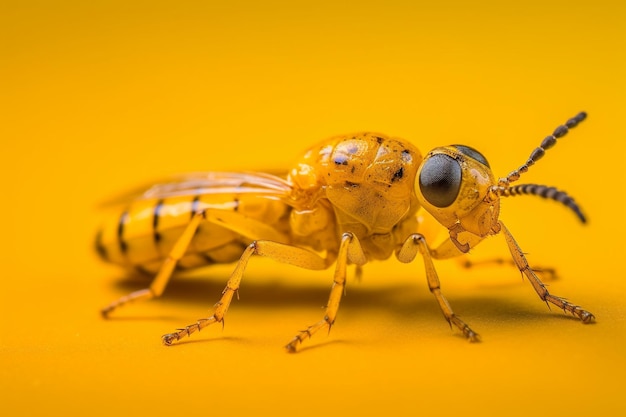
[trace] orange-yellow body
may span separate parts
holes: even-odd
[[[96,246],[102,258],[125,267],[137,269],[144,272],[156,273],[166,257],[191,220],[193,213],[206,210],[216,211],[223,215],[235,214],[265,222],[269,228],[276,229],[272,237],[281,241],[289,240],[286,232],[290,209],[283,201],[260,194],[243,193],[239,194],[233,192],[232,184],[233,180],[245,181],[249,175],[238,178],[239,174],[218,173],[214,175],[209,173],[207,177],[212,183],[213,191],[223,189],[223,192],[215,193],[191,192],[187,195],[177,195],[153,198],[140,198],[133,201],[117,217],[112,217],[102,227],[97,237]],[[236,261],[251,240],[218,224],[206,222],[199,226],[185,254],[178,262],[179,269],[189,269],[217,263],[228,263]],[[221,180],[227,184],[221,185]]]
[[[265,174],[209,173],[183,178],[178,184],[185,187],[184,195],[172,182],[167,190],[155,190],[131,202],[121,214],[104,225],[98,235],[96,246],[103,258],[114,263],[148,272],[156,272],[189,222],[194,212],[212,211],[218,216],[234,215],[234,223],[240,218],[252,219],[265,224],[272,234],[268,235],[267,229],[258,230],[264,234],[240,233],[211,222],[204,223],[199,226],[185,254],[178,262],[178,267],[186,269],[214,263],[227,263],[237,261],[245,247],[255,240],[266,239],[308,248],[318,252],[325,252],[334,260],[342,233],[351,232],[359,239],[368,259],[386,259],[401,245],[409,234],[417,230],[416,213],[419,207],[415,192],[415,176],[422,160],[420,152],[408,142],[378,134],[363,133],[332,138],[309,150],[288,174],[286,179]]]
[[[168,345],[210,324],[222,321],[239,286],[249,259],[256,254],[308,269],[325,269],[335,264],[333,283],[324,318],[296,335],[286,347],[291,351],[318,330],[333,325],[345,284],[346,266],[351,263],[359,267],[372,260],[384,260],[394,254],[400,262],[411,262],[418,254],[423,257],[429,287],[447,320],[462,331],[470,341],[477,340],[477,334],[455,315],[440,289],[439,279],[432,261],[465,254],[487,236],[503,233],[515,264],[526,276],[541,298],[573,314],[586,323],[592,321],[593,315],[579,307],[549,293],[529,266],[523,253],[499,217],[500,198],[518,194],[533,194],[553,199],[569,207],[584,221],[584,217],[571,197],[553,188],[532,184],[510,186],[562,136],[587,116],[582,112],[558,128],[535,149],[526,163],[506,177],[496,180],[485,157],[466,145],[452,145],[434,149],[423,157],[417,148],[406,140],[373,133],[362,133],[333,137],[309,149],[284,176],[249,173],[217,172],[190,175],[152,187],[130,201],[121,214],[103,226],[97,236],[96,248],[104,259],[131,268],[139,269],[155,275],[150,287],[122,297],[102,310],[105,316],[128,302],[161,296],[175,268],[192,268],[215,263],[237,262],[213,314],[164,337],[163,342]],[[449,231],[449,239],[432,248],[420,231],[417,213],[422,207]]]

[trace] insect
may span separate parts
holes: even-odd
[[[566,192],[536,184],[512,185],[571,129],[587,117],[581,112],[556,129],[536,147],[522,166],[496,181],[486,158],[470,146],[454,145],[435,148],[423,157],[418,149],[406,140],[373,133],[362,133],[333,137],[309,149],[284,176],[257,173],[215,172],[191,175],[151,187],[132,200],[120,215],[99,231],[95,245],[102,258],[129,268],[140,269],[154,275],[150,286],[122,297],[101,310],[105,317],[129,302],[160,297],[177,267],[190,268],[218,263],[237,263],[211,315],[161,337],[163,343],[169,345],[212,324],[222,322],[239,287],[249,260],[257,255],[310,270],[324,270],[334,265],[334,275],[328,301],[323,318],[296,334],[286,345],[287,352],[295,352],[300,344],[318,331],[333,326],[344,290],[347,266],[354,263],[358,268],[372,260],[385,260],[393,254],[402,263],[412,262],[419,254],[423,258],[428,285],[446,320],[461,331],[469,341],[478,341],[478,334],[456,315],[442,292],[433,259],[444,259],[466,254],[487,236],[503,234],[516,266],[527,278],[542,301],[558,307],[587,323],[594,321],[593,314],[549,292],[530,266],[513,236],[499,218],[500,199],[520,194],[540,196],[557,201],[570,209],[585,223],[585,218],[578,205]],[[431,247],[420,232],[418,214],[423,208],[448,230],[449,237],[437,247]]]

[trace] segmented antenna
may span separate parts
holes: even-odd
[[[575,127],[587,117],[586,112],[580,112],[579,114],[571,118],[563,125],[558,126],[551,135],[547,136],[542,142],[541,145],[533,150],[525,164],[522,165],[517,169],[509,173],[507,177],[499,179],[498,184],[499,187],[508,187],[513,182],[518,180],[520,176],[528,171],[529,167],[533,165],[544,156],[546,150],[552,147],[556,144],[558,138],[565,136],[569,130]],[[502,195],[500,191],[494,190],[498,195]]]
[[[571,196],[566,193],[555,188],[537,184],[519,184],[504,189],[501,196],[505,197],[526,194],[539,196],[547,199],[551,199],[561,203],[572,210],[575,213],[582,223],[586,223],[586,218],[578,205]]]
[[[533,150],[525,164],[508,174],[508,176],[498,180],[498,184],[490,187],[487,199],[494,201],[500,197],[505,197],[524,194],[535,195],[554,200],[559,202],[571,209],[577,215],[581,222],[586,223],[586,218],[582,213],[580,208],[573,199],[565,192],[552,187],[535,184],[523,184],[511,187],[511,183],[518,180],[520,176],[528,171],[529,167],[533,165],[544,156],[546,150],[552,148],[556,143],[558,138],[565,136],[569,130],[575,127],[587,117],[586,112],[580,112],[579,114],[571,118],[563,125],[557,127],[552,134],[548,136],[542,141],[541,145]]]

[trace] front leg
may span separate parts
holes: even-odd
[[[530,267],[521,249],[501,220],[500,225],[514,262],[518,268],[527,278],[541,299],[547,303],[551,303],[579,318],[585,324],[591,323],[595,319],[594,315],[578,306],[571,303],[560,297],[550,294],[543,283]]]
[[[407,238],[396,255],[398,260],[404,263],[412,262],[419,252],[423,256],[429,288],[431,292],[435,297],[444,316],[450,325],[454,324],[465,336],[471,342],[475,342],[479,341],[479,336],[463,321],[454,313],[448,301],[441,292],[439,279],[433,263],[431,253],[428,245],[424,237],[419,234],[413,234]]]

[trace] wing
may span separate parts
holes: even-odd
[[[242,194],[253,193],[259,195],[264,195],[288,202],[292,189],[291,184],[285,179],[276,175],[261,173],[231,172],[200,172],[180,175],[155,184],[149,185],[124,194],[101,204],[102,207],[110,207],[137,200],[156,199],[179,196],[207,194]]]

